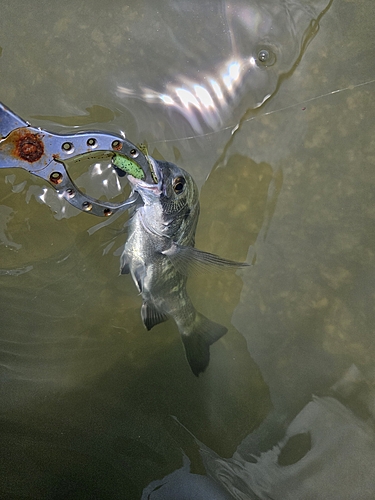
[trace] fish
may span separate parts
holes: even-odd
[[[172,317],[181,335],[187,360],[193,373],[197,377],[207,369],[210,357],[210,346],[228,332],[226,327],[211,320],[195,309],[186,289],[186,285],[189,273],[195,270],[202,270],[212,266],[216,268],[240,268],[249,264],[224,259],[216,255],[195,248],[195,236],[200,210],[198,188],[191,175],[173,163],[155,160],[149,156],[149,161],[153,182],[150,183],[129,174],[128,179],[133,191],[139,194],[137,203],[130,209],[127,240],[120,258],[121,274],[130,274],[142,297],[141,316],[144,326],[148,330]]]

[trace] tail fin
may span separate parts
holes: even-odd
[[[209,346],[218,340],[227,332],[227,328],[210,320],[203,315],[197,312],[194,324],[192,328],[188,333],[181,331],[182,339],[185,349],[187,359],[194,375],[198,377],[200,373],[204,372],[209,363],[210,355]]]

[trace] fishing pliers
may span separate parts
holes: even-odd
[[[143,173],[146,181],[152,179],[148,157],[141,149],[123,137],[113,134],[96,131],[64,135],[49,132],[40,128],[33,127],[6,107],[0,103],[0,168],[22,168],[35,175],[49,182],[59,195],[72,205],[82,211],[99,216],[110,216],[119,210],[127,209],[136,202],[138,195],[134,193],[122,203],[115,203],[100,201],[81,192],[74,183],[68,173],[65,162],[72,159],[89,158],[106,158],[121,157]]]

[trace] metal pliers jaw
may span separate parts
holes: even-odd
[[[75,207],[83,211],[99,216],[109,216],[120,210],[125,210],[134,204],[138,197],[138,193],[132,193],[130,197],[122,203],[102,202],[83,193],[77,188],[68,173],[64,162],[83,154],[82,158],[92,155],[95,160],[113,157],[114,153],[118,153],[127,157],[137,164],[144,172],[146,181],[152,179],[148,160],[145,154],[131,142],[120,136],[99,132],[88,132],[66,135],[50,133],[40,128],[35,128],[0,103],[0,168],[21,168],[48,181],[58,194]]]

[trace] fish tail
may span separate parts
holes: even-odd
[[[187,332],[181,331],[183,344],[184,344],[186,356],[192,371],[197,378],[200,373],[204,372],[209,363],[210,355],[209,346],[218,340],[227,332],[227,328],[217,323],[210,320],[200,313],[196,313],[196,316],[193,327]]]

